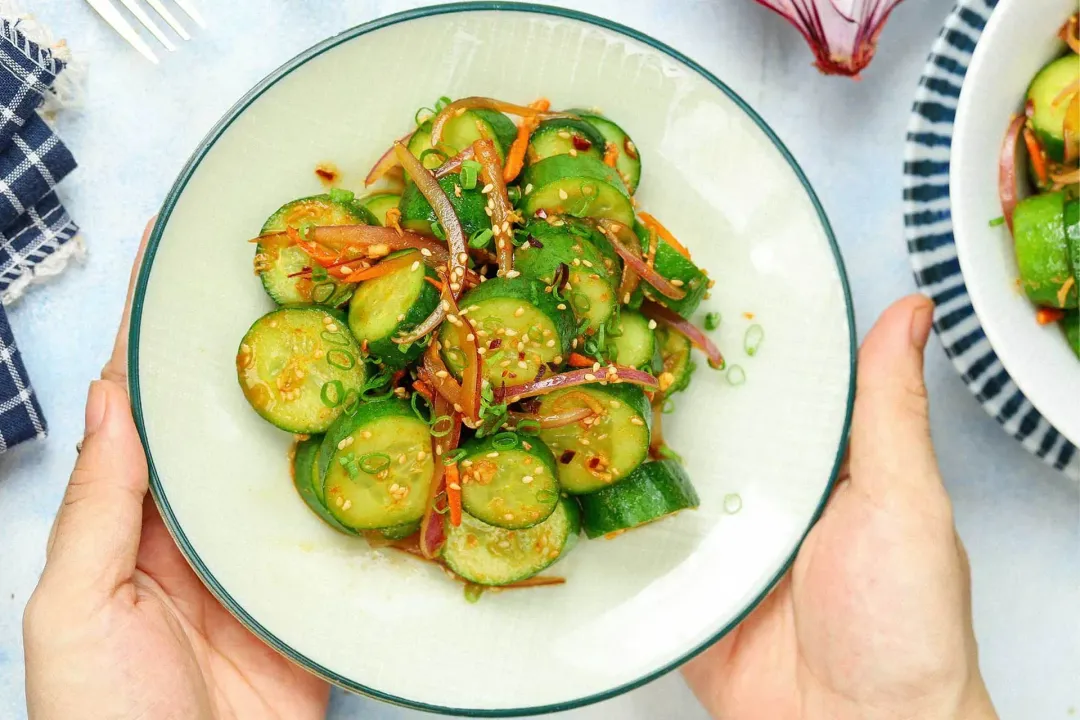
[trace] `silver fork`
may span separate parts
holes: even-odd
[[[113,4],[112,0],[87,0],[90,6],[135,49],[146,58],[157,65],[159,60],[149,45],[140,35],[120,10]],[[130,12],[153,36],[168,51],[175,51],[176,45],[140,5],[138,0],[119,0],[120,4]],[[190,40],[191,36],[173,13],[163,4],[162,0],[145,0],[146,4],[158,14],[182,40]],[[178,7],[192,20],[201,27],[206,28],[205,21],[190,0],[173,0]]]

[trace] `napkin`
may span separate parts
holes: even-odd
[[[35,111],[52,95],[54,84],[66,65],[54,49],[28,39],[19,19],[0,18],[0,299],[6,305],[18,298],[33,280],[56,273],[63,261],[79,248],[78,229],[61,204],[53,188],[76,167],[75,159],[52,129]],[[47,425],[4,311],[0,309],[0,408],[0,453],[28,439],[45,437]]]

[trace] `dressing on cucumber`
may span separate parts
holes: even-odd
[[[550,450],[538,439],[504,431],[496,435],[473,439],[462,446],[466,455],[459,461],[463,508],[470,515],[491,525],[509,529],[522,529],[541,523],[555,510],[560,490],[556,476],[555,460]]]
[[[634,212],[628,191],[616,171],[593,157],[584,156],[554,155],[531,165],[526,170],[522,181],[524,188],[521,209],[527,218],[543,215],[569,215],[575,217],[606,218],[630,226],[634,219]]]

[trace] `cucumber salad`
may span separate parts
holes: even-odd
[[[1043,325],[1060,323],[1070,346],[1080,358],[1080,311],[1078,305],[1080,282],[1080,115],[1080,40],[1078,36],[1079,15],[1072,15],[1058,33],[1068,47],[1063,55],[1044,66],[1033,79],[1027,92],[1024,112],[1014,117],[1007,132],[1000,159],[999,186],[1003,217],[994,222],[1007,224],[1013,238],[1021,285],[1028,297],[1037,307],[1036,320]],[[1017,176],[1017,149],[1022,141],[1028,155],[1028,173],[1035,193],[1018,201]]]
[[[582,532],[588,538],[609,537],[698,505],[699,498],[676,453],[665,444],[660,421],[693,374],[692,347],[703,352],[711,368],[724,369],[724,359],[707,335],[689,321],[713,283],[682,244],[656,218],[638,209],[634,194],[641,179],[641,160],[633,141],[618,124],[594,110],[551,111],[546,99],[524,106],[473,96],[418,111],[413,131],[392,144],[366,177],[367,196],[340,189],[288,202],[269,217],[256,239],[255,272],[278,307],[254,322],[241,341],[235,363],[241,388],[252,409],[274,426],[297,435],[293,464],[295,488],[312,512],[337,531],[435,560],[473,589],[562,583],[562,579],[534,577],[572,549]]]

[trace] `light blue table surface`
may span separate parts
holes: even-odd
[[[63,200],[84,229],[90,257],[46,286],[36,287],[8,313],[50,425],[50,437],[0,455],[0,718],[25,716],[20,616],[44,562],[44,543],[74,459],[87,383],[98,373],[110,350],[139,234],[198,141],[239,96],[264,75],[309,45],[351,26],[422,3],[390,0],[237,0],[200,3],[211,26],[156,68],[137,55],[78,0],[31,0],[27,4],[90,67],[86,106],[60,117],[59,129],[81,166],[60,188]],[[828,211],[847,262],[861,335],[892,300],[913,290],[901,224],[901,169],[904,132],[914,88],[929,48],[952,4],[949,0],[906,0],[885,29],[877,58],[860,82],[819,76],[800,36],[781,20],[748,0],[582,0],[558,3],[615,19],[655,36],[697,59],[745,97],[770,123],[800,161]],[[935,442],[973,570],[975,620],[985,677],[1003,718],[1051,720],[1080,713],[1080,494],[1077,485],[1044,466],[1003,433],[966,390],[936,341],[931,343],[927,364]],[[613,701],[565,714],[574,718],[706,718],[678,675],[674,674]],[[330,717],[386,720],[421,717],[415,713],[335,691]]]

